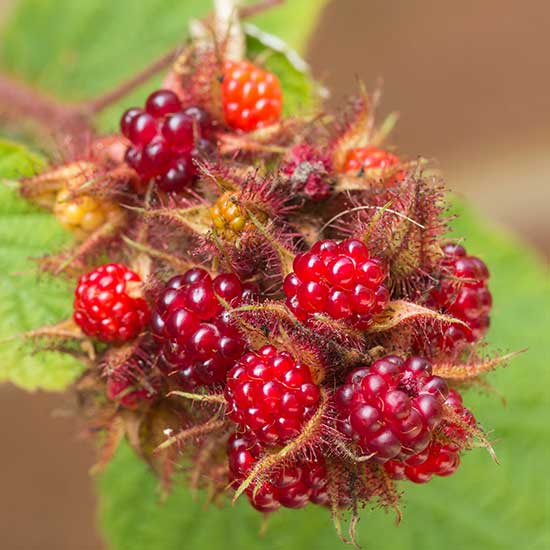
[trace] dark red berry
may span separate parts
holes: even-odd
[[[187,389],[224,382],[227,371],[231,368],[244,352],[246,343],[239,331],[231,322],[228,314],[223,308],[218,297],[234,306],[241,303],[247,289],[234,274],[222,274],[213,279],[205,270],[194,268],[169,280],[158,299],[152,315],[152,329],[157,339],[161,344],[161,359],[159,367],[176,383]]]
[[[130,109],[124,113],[120,124],[122,133],[132,141],[133,146],[129,147],[125,156],[126,163],[137,172],[141,179],[146,181],[153,179],[161,190],[167,192],[180,192],[192,185],[198,177],[192,159],[211,154],[213,148],[211,142],[213,127],[209,115],[198,107],[190,107],[184,110],[178,97],[170,90],[158,90],[149,96],[146,102],[146,110]]]
[[[314,382],[308,366],[298,362],[286,351],[279,352],[274,346],[264,346],[256,352],[251,352],[244,355],[228,374],[226,390],[227,408],[227,415],[244,430],[251,432],[258,440],[267,445],[275,445],[285,443],[300,434],[304,425],[318,407],[320,398],[319,388]]]
[[[340,431],[359,446],[365,455],[373,454],[376,461],[385,462],[396,457],[407,457],[423,451],[430,442],[433,430],[442,422],[442,406],[448,392],[446,384],[441,378],[432,375],[431,366],[425,358],[413,357],[403,360],[395,356],[387,356],[376,361],[368,368],[361,367],[348,374],[345,384],[337,389],[334,396],[335,405],[338,411],[337,424]]]
[[[296,256],[293,264],[294,272],[288,275],[284,282],[283,289],[287,297],[287,305],[299,320],[305,320],[316,314],[326,314],[337,320],[344,320],[361,329],[367,328],[374,316],[385,309],[389,301],[389,293],[383,284],[387,273],[379,260],[370,258],[367,247],[361,242],[355,239],[349,239],[339,243],[332,241],[319,241],[307,252]]]
[[[448,314],[465,322],[467,326],[455,324],[447,328],[443,334],[437,333],[433,337],[440,349],[446,350],[452,350],[463,343],[476,341],[484,336],[489,326],[489,315],[492,304],[492,297],[487,287],[489,272],[483,261],[476,257],[468,256],[464,247],[454,244],[448,244],[443,247],[442,272],[443,276],[439,286],[432,290],[428,304],[433,308]]]
[[[137,336],[147,323],[149,319],[149,307],[143,298],[138,294],[140,278],[137,274],[121,264],[105,264],[80,277],[75,291],[74,310],[73,316],[75,321],[88,336],[107,342],[128,340]]]

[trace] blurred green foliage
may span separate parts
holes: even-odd
[[[491,288],[496,302],[489,339],[493,348],[504,352],[529,347],[529,352],[516,359],[511,369],[504,369],[490,376],[491,383],[508,398],[504,408],[496,395],[467,394],[466,400],[486,428],[492,428],[501,465],[494,465],[486,451],[478,450],[465,455],[463,467],[452,478],[435,480],[426,485],[407,488],[403,523],[396,529],[393,516],[364,509],[359,527],[359,540],[364,546],[377,549],[428,550],[444,547],[454,550],[491,549],[547,550],[550,546],[550,483],[545,469],[550,459],[550,427],[546,384],[550,382],[545,345],[550,324],[550,276],[538,257],[506,232],[488,226],[474,213],[460,205],[460,217],[455,224],[457,236],[465,236],[469,251],[483,255],[492,270]],[[21,0],[5,30],[0,62],[2,66],[40,87],[69,99],[83,99],[105,91],[134,73],[183,37],[188,17],[204,15],[210,4],[203,0],[145,0],[138,2],[127,0]],[[290,550],[335,548],[341,546],[326,511],[315,507],[297,511],[284,510],[273,515],[266,537],[258,539],[261,517],[243,502],[232,508],[204,510],[182,487],[160,505],[154,477],[125,445],[100,480],[100,521],[113,550],[221,548]],[[37,256],[64,243],[67,237],[53,219],[22,202],[9,187],[0,187],[0,336],[63,318],[70,311],[70,293],[60,286],[36,280],[26,256]],[[18,353],[11,345],[5,353],[3,347],[0,380],[9,377],[23,386],[63,387],[79,370],[55,357],[39,363],[31,356]],[[254,21],[302,50],[323,1],[312,0],[289,0],[286,5]],[[0,145],[0,177],[7,178],[30,174],[41,161],[26,151],[7,143]],[[121,109],[142,100],[155,81],[131,95],[101,118],[104,129],[114,128]]]
[[[65,283],[43,276],[38,277],[34,264],[29,258],[37,258],[67,242],[69,237],[50,214],[30,205],[20,197],[9,183],[16,178],[33,175],[45,165],[45,161],[22,146],[0,140],[0,178],[4,183],[0,188],[0,351],[2,358],[0,365],[0,381],[8,380],[26,389],[62,389],[74,379],[83,368],[69,356],[53,352],[34,354],[31,344],[23,346],[20,338],[5,340],[24,332],[48,324],[52,324],[70,316],[71,306],[71,294]]]

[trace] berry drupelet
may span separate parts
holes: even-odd
[[[210,151],[213,134],[213,126],[209,116],[204,110],[195,106],[184,108],[176,94],[169,90],[158,90],[149,96],[146,102],[145,109],[131,108],[124,113],[120,122],[121,133],[133,144],[127,149],[125,157],[126,163],[138,173],[142,180],[154,180],[161,190],[167,192],[180,192],[191,185],[196,180],[196,170],[192,160]]]
[[[159,368],[177,384],[187,389],[224,382],[227,370],[232,367],[245,350],[246,343],[239,331],[231,322],[228,313],[223,308],[218,297],[235,307],[252,296],[253,290],[247,285],[243,285],[237,276],[230,274],[221,274],[213,279],[204,269],[194,268],[169,280],[157,301],[152,317],[151,323],[153,332],[161,345],[161,355]]]
[[[474,342],[483,337],[489,326],[489,315],[492,304],[492,296],[487,287],[489,272],[484,262],[475,256],[468,256],[464,247],[454,244],[448,244],[443,247],[442,271],[443,275],[440,285],[431,292],[428,303],[429,306],[451,315],[465,322],[467,326],[455,324],[448,328],[443,335],[438,335],[438,345],[445,350],[449,350],[464,342]]]
[[[281,506],[289,508],[300,508],[310,503],[326,506],[329,504],[327,472],[322,458],[314,458],[309,460],[303,459],[297,459],[294,463],[282,466],[270,477],[269,481],[262,482],[259,488],[254,484],[248,487],[245,491],[252,506],[259,511],[264,513],[276,511]],[[245,478],[257,461],[262,451],[261,445],[254,438],[249,435],[234,433],[228,440],[228,450],[230,477],[231,484],[236,489]]]
[[[366,455],[372,454],[375,461],[384,462],[397,457],[404,458],[422,452],[430,443],[433,431],[440,423],[442,419],[443,404],[448,394],[447,384],[443,379],[433,375],[430,363],[422,357],[414,357],[404,360],[396,356],[390,355],[376,361],[369,367],[360,367],[348,374],[346,382],[335,391],[335,405],[338,413],[337,426],[345,436],[355,442]]]
[[[112,342],[129,340],[137,336],[147,323],[149,319],[149,307],[145,301],[139,294],[139,288],[141,281],[140,276],[123,265],[114,263],[103,265],[80,277],[75,291],[74,310],[73,319],[80,327],[84,333],[93,338],[106,342]]]
[[[368,328],[374,315],[381,312],[387,307],[389,300],[389,293],[383,282],[386,277],[386,271],[380,261],[370,257],[367,247],[361,242],[355,239],[348,239],[338,244],[332,240],[317,241],[309,252],[297,255],[293,263],[294,272],[285,277],[283,288],[287,298],[287,306],[299,320],[305,320],[316,314],[326,314],[335,320],[343,320],[360,329]]]
[[[264,445],[278,445],[283,444],[299,435],[307,421],[317,409],[320,401],[320,390],[313,380],[310,368],[306,365],[296,361],[287,351],[279,351],[273,346],[269,345],[261,348],[256,352],[251,352],[244,355],[228,374],[226,390],[227,412],[230,419],[239,425],[241,429],[251,432]]]
[[[282,110],[282,93],[278,78],[273,74],[264,70],[245,60],[241,61],[225,60],[224,65],[222,88],[222,98],[225,121],[231,128],[248,132],[273,124],[279,120]]]

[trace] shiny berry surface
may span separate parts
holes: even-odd
[[[279,80],[275,75],[260,68],[248,61],[235,61],[227,60],[224,64],[224,70],[222,86],[222,97],[225,120],[228,125],[237,130],[250,131],[275,123],[279,120],[282,110],[282,94]]]
[[[449,350],[464,342],[474,342],[483,337],[487,331],[490,321],[489,316],[492,305],[492,297],[487,285],[489,277],[489,272],[484,262],[477,257],[469,256],[463,246],[454,244],[448,244],[443,247],[444,256],[442,262],[443,277],[438,287],[432,290],[429,300],[428,305],[465,322],[467,326],[453,325],[447,329],[443,335],[438,335],[439,346],[445,350]]]
[[[161,190],[167,192],[180,192],[191,185],[196,179],[197,175],[193,159],[200,157],[207,148],[204,144],[212,138],[212,126],[209,114],[197,107],[184,108],[176,94],[169,90],[157,90],[146,99],[145,110],[134,108],[127,110],[121,118],[120,127],[122,134],[132,142],[126,151],[125,162],[137,172],[142,179],[146,181],[153,179]]]
[[[152,317],[151,324],[153,332],[161,345],[161,357],[159,367],[175,384],[187,389],[224,382],[227,370],[232,367],[245,350],[246,343],[238,330],[233,324],[218,298],[222,298],[226,302],[233,306],[237,306],[251,296],[251,289],[241,283],[237,276],[230,274],[221,274],[213,279],[208,272],[199,268],[194,268],[169,280],[157,301]]]
[[[141,281],[139,275],[120,264],[105,264],[80,277],[75,292],[73,319],[88,336],[106,342],[129,340],[138,335],[148,322],[149,318],[149,307],[143,298],[134,294]]]
[[[299,459],[280,467],[270,476],[269,481],[262,482],[259,488],[254,484],[248,487],[245,491],[252,506],[259,511],[265,513],[275,511],[281,507],[294,508],[301,508],[310,503],[325,506],[329,505],[327,472],[322,458],[315,457],[307,460],[303,458]],[[261,453],[262,448],[258,441],[252,436],[237,433],[230,436],[228,443],[228,454],[231,485],[236,489],[245,478],[256,463]]]
[[[294,272],[285,277],[283,288],[287,298],[287,306],[299,320],[305,320],[316,314],[325,314],[337,320],[343,320],[363,330],[368,327],[374,315],[380,313],[387,307],[389,300],[389,292],[383,283],[386,278],[386,270],[379,260],[370,257],[367,247],[361,241],[349,239],[339,243],[331,240],[317,241],[309,252],[297,255],[293,263]]]
[[[274,346],[264,346],[256,352],[250,352],[244,355],[228,374],[226,390],[227,410],[228,417],[243,429],[249,431],[264,445],[278,445],[290,441],[300,434],[305,424],[318,408],[320,397],[319,387],[313,382],[312,375],[308,366],[296,361],[287,351],[278,351]]]
[[[365,455],[373,455],[374,460],[382,462],[398,457],[411,456],[424,450],[430,443],[433,431],[441,422],[444,402],[448,394],[447,385],[443,379],[432,375],[431,365],[426,359],[419,357],[411,357],[405,360],[395,356],[387,356],[376,361],[368,368],[358,368],[349,373],[345,383],[336,390],[334,398],[338,414],[337,427],[344,435],[357,444]]]

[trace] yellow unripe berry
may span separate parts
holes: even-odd
[[[243,208],[237,202],[237,195],[232,192],[226,192],[217,199],[215,203],[210,209],[210,213],[213,225],[218,234],[229,240],[235,240],[242,233],[246,230],[254,227]],[[257,213],[258,217],[263,220],[265,219],[265,214]]]
[[[106,222],[121,213],[121,209],[116,205],[108,201],[103,201],[90,196],[71,197],[71,192],[67,189],[62,189],[57,194],[54,209],[54,213],[63,226],[75,232],[78,237],[84,237],[97,229]]]

